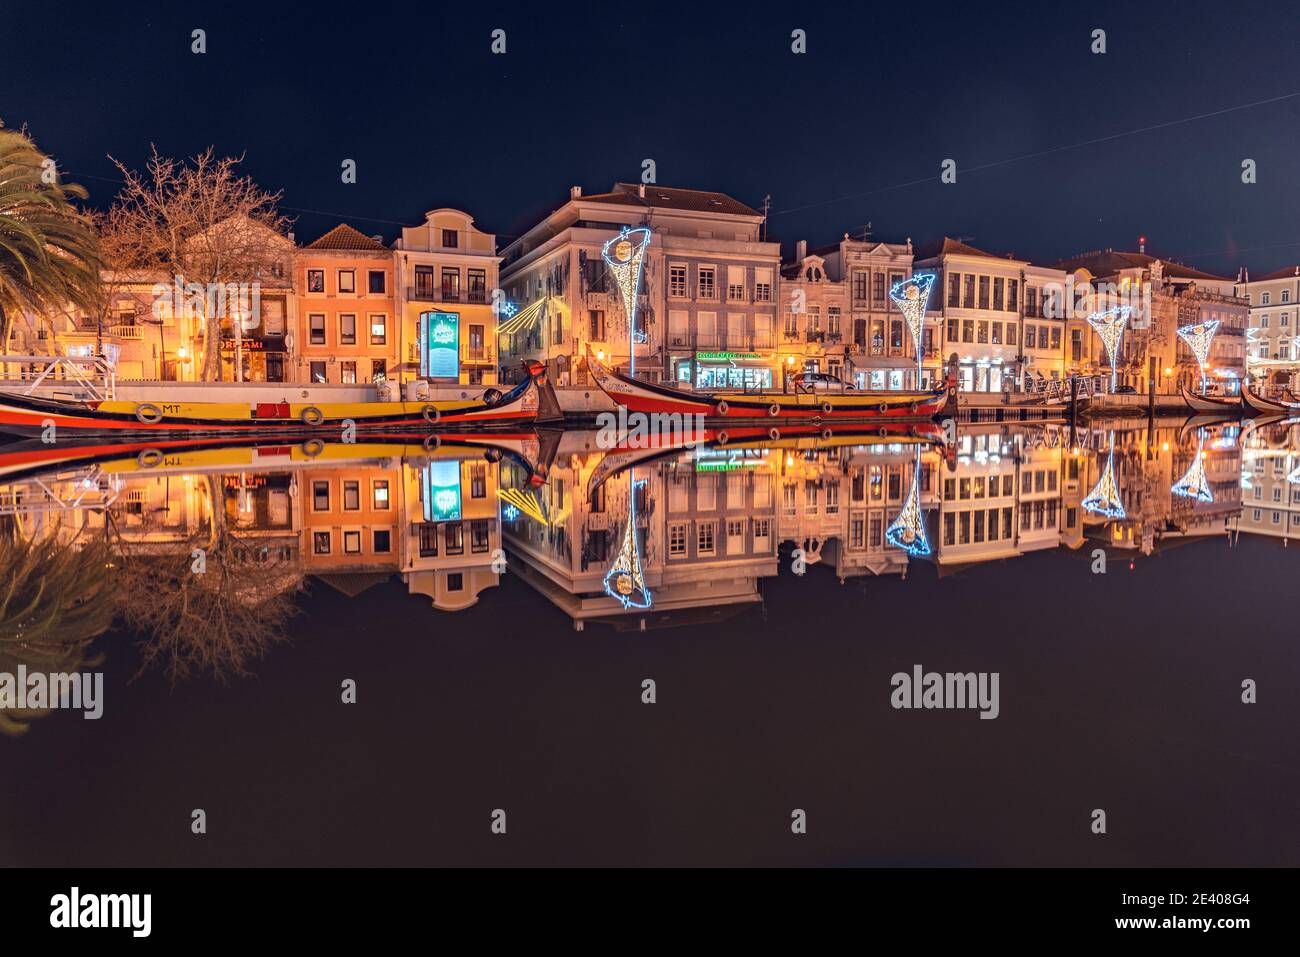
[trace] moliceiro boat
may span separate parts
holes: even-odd
[[[1243,385],[1241,394],[1243,402],[1252,414],[1264,415],[1283,414],[1294,411],[1294,407],[1283,401],[1268,399],[1261,396],[1248,386]]]
[[[22,436],[45,436],[53,425],[56,434],[107,436],[174,434],[221,436],[236,434],[334,434],[351,425],[361,433],[426,432],[528,424],[559,417],[559,407],[540,363],[529,363],[526,379],[506,392],[490,388],[475,398],[421,401],[379,401],[344,403],[312,402],[192,402],[54,399],[0,392],[0,432]]]
[[[919,391],[872,391],[765,393],[727,391],[707,393],[698,393],[632,378],[609,367],[595,358],[588,347],[587,360],[589,369],[600,388],[615,402],[633,412],[648,414],[666,414],[701,415],[709,419],[765,419],[932,419],[942,410],[955,385],[951,376],[946,384],[938,389]]]
[[[1191,410],[1198,413],[1215,413],[1229,415],[1241,415],[1247,411],[1240,396],[1227,396],[1199,395],[1190,391],[1185,386],[1181,388],[1182,397]]]

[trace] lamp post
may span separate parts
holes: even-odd
[[[160,319],[140,317],[139,322],[157,326],[159,330],[160,341],[159,346],[159,373],[158,377],[159,381],[165,381],[165,364],[166,360],[164,330],[164,322]]]

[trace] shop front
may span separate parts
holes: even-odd
[[[731,389],[770,390],[774,388],[773,368],[775,361],[772,357],[758,353],[730,352],[698,352],[691,355],[672,359],[674,381],[688,383],[699,389]]]
[[[223,338],[220,344],[222,381],[267,382],[284,382],[288,361],[288,354],[283,335],[282,336],[245,337],[238,340]],[[239,365],[239,373],[235,373],[237,361]]]
[[[1015,391],[1015,366],[1007,363],[998,357],[984,359],[959,359],[958,379],[961,391],[986,392]]]

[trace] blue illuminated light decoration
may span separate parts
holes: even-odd
[[[629,515],[627,529],[617,556],[605,576],[603,582],[605,592],[620,602],[624,608],[646,609],[652,605],[652,596],[645,583],[637,537],[636,518],[636,494],[638,485],[645,485],[645,480],[636,481],[633,470],[629,470]]]
[[[513,522],[517,520],[521,514],[520,508],[512,504],[508,504],[503,510],[503,519],[508,522]]]
[[[1128,516],[1122,503],[1114,467],[1114,435],[1112,431],[1110,438],[1110,448],[1102,475],[1088,496],[1083,499],[1081,504],[1085,510],[1109,519],[1123,519]]]
[[[644,227],[631,228],[625,226],[619,234],[605,243],[602,249],[602,257],[614,278],[621,296],[629,324],[629,374],[635,375],[635,350],[631,343],[648,341],[643,336],[639,339],[636,323],[637,306],[644,266],[644,257],[651,238],[651,229]]]
[[[1087,321],[1101,339],[1106,348],[1111,368],[1111,391],[1114,392],[1117,386],[1118,362],[1120,346],[1132,309],[1128,306],[1117,306],[1110,309],[1089,315]]]
[[[896,282],[891,286],[890,297],[903,315],[912,334],[917,358],[918,380],[921,372],[923,355],[922,345],[924,320],[927,304],[936,275],[929,273],[917,273],[909,278]]]
[[[544,320],[546,315],[548,301],[546,297],[542,297],[522,309],[511,303],[506,304],[509,308],[508,312],[503,308],[506,315],[504,319],[498,317],[498,324],[497,333],[503,335],[512,335],[525,329],[535,327],[538,323],[539,319]]]
[[[1201,393],[1205,392],[1207,381],[1207,369],[1211,344],[1221,324],[1220,320],[1215,319],[1200,323],[1179,327],[1176,334],[1186,342],[1196,358],[1200,369],[1201,379]]]
[[[924,516],[920,507],[921,448],[918,448],[911,487],[902,509],[885,531],[885,538],[891,545],[905,550],[909,555],[918,557],[929,556],[931,549],[925,531]]]
[[[1205,429],[1198,429],[1198,446],[1192,463],[1185,473],[1171,488],[1173,494],[1194,499],[1201,502],[1213,502],[1214,498],[1204,468],[1204,450]]]

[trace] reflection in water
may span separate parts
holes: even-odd
[[[0,671],[15,676],[22,665],[31,673],[70,673],[95,667],[100,659],[90,651],[93,640],[111,626],[116,609],[110,552],[101,541],[50,535],[30,541],[10,515],[0,520]],[[0,708],[0,734],[13,735],[25,732],[31,719],[44,714],[45,710]]]
[[[791,572],[778,561],[783,542],[801,549],[801,561],[837,578],[906,574],[912,559],[950,570],[1053,548],[1079,549],[1085,542],[1151,556],[1166,543],[1225,533],[1300,534],[1300,472],[1296,424],[1207,420],[1150,427],[1137,421],[1077,429],[1047,424],[970,424],[945,448],[935,430],[742,439],[683,448],[601,450],[593,433],[497,436],[424,443],[244,447],[180,442],[158,450],[129,446],[94,449],[26,443],[0,447],[1,562],[6,592],[0,615],[1,670],[22,662],[51,671],[83,667],[91,643],[117,617],[141,640],[143,660],[173,676],[242,674],[279,639],[305,584],[320,583],[354,597],[395,576],[443,612],[474,605],[507,568],[582,627],[589,620],[639,627],[726,616],[762,602],[762,579]]]

